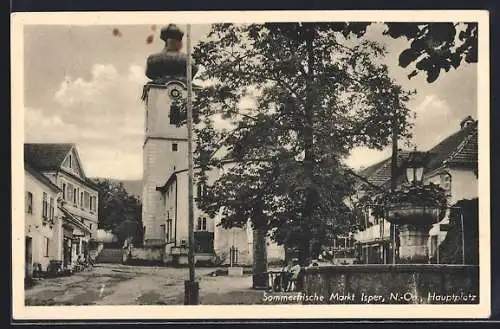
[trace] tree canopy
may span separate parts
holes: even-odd
[[[142,208],[140,200],[136,197],[128,193],[124,187],[122,182],[116,182],[106,179],[95,179],[94,181],[97,185],[99,189],[99,228],[112,232],[117,235],[121,242],[128,238],[132,237],[137,244],[142,242]]]
[[[456,69],[460,66],[462,62],[471,63],[477,63],[478,59],[478,24],[469,22],[464,23],[442,22],[425,23],[411,22],[397,23],[386,23],[387,28],[384,34],[394,38],[405,38],[410,42],[410,47],[404,50],[399,56],[399,65],[404,68],[408,67],[411,63],[415,63],[415,69],[407,76],[411,78],[417,75],[419,70],[427,73],[427,81],[431,83],[436,81],[442,71],[448,72],[452,68]]]
[[[207,39],[199,43],[193,53],[194,60],[201,68],[198,78],[204,81],[206,87],[198,92],[193,106],[198,109],[201,123],[196,129],[197,143],[197,163],[202,169],[199,179],[206,181],[206,170],[215,167],[222,167],[224,162],[231,161],[231,169],[225,171],[208,189],[209,193],[198,202],[200,207],[214,217],[223,206],[223,225],[229,227],[243,225],[250,217],[254,226],[265,226],[277,242],[304,248],[313,239],[319,242],[327,230],[345,226],[341,219],[349,219],[349,207],[345,200],[353,191],[354,178],[345,164],[345,159],[353,147],[362,146],[379,149],[388,145],[394,127],[401,137],[410,137],[409,109],[405,106],[412,93],[406,92],[389,77],[388,67],[375,60],[386,53],[383,47],[362,37],[366,27],[365,23],[274,23],[245,25],[213,24]],[[233,122],[234,129],[218,129],[214,122],[218,115]],[[256,105],[242,109],[241,101],[251,95]],[[212,156],[220,148],[228,150],[224,157]]]

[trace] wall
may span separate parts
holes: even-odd
[[[162,249],[160,248],[147,248],[149,247],[142,248],[138,248],[134,247],[132,248],[131,249],[131,260],[136,260],[158,261],[158,262],[162,261]]]
[[[163,185],[173,171],[173,165],[169,159],[167,150],[170,145],[170,141],[166,140],[149,139],[143,149],[143,159],[144,167],[142,203],[143,201],[142,216],[143,224],[146,228],[145,236],[145,240],[161,239],[160,225],[162,225],[164,220],[164,216],[161,196],[161,192],[156,190],[156,188]]]
[[[449,303],[468,304],[479,304],[479,270],[478,266],[450,265],[427,265],[362,265],[334,266],[311,268],[305,269],[304,280],[304,292],[306,296],[318,295],[324,297],[323,301],[316,300],[308,303],[331,304],[338,304],[345,303],[360,304],[367,303],[367,300],[362,300],[362,296],[380,296],[377,301],[371,300],[372,304],[424,304],[437,303],[437,299],[428,299],[429,295],[434,296],[458,296]],[[353,297],[346,299],[343,295]]]
[[[37,179],[29,173],[25,171],[25,192],[31,192],[33,196],[32,209],[32,214],[28,214],[25,208],[25,235],[32,238],[32,263],[40,263],[44,271],[51,260],[62,260],[62,233],[61,220],[57,206],[57,202],[54,200],[54,224],[52,228],[47,224],[42,224],[43,200],[43,192],[47,193],[48,201],[51,197],[57,200],[58,194]],[[49,239],[49,251],[48,255],[45,254],[44,241],[45,237]]]
[[[179,127],[170,124],[169,114],[171,101],[169,95],[169,90],[160,88],[150,87],[148,93],[148,97],[146,107],[146,130],[145,134],[146,138],[145,144],[143,148],[143,187],[142,200],[143,204],[142,219],[146,228],[145,237],[145,242],[148,243],[147,239],[154,242],[159,242],[162,237],[161,225],[165,223],[165,210],[164,208],[165,200],[161,198],[161,192],[156,191],[156,187],[163,186],[172,173],[176,170],[187,169],[187,131],[185,127]],[[172,143],[178,144],[178,151],[172,151]]]
[[[238,265],[251,265],[252,261],[249,248],[246,229],[237,228],[225,229],[221,227],[216,227],[214,234],[214,247],[216,255],[223,261],[222,264],[230,264],[230,248],[234,246],[238,251]]]
[[[450,172],[452,176],[451,183],[451,197],[450,204],[453,205],[458,201],[464,199],[470,199],[477,198],[479,194],[478,187],[478,181],[474,174],[472,170],[460,169],[451,169]]]
[[[471,169],[467,169],[452,168],[454,169],[448,169],[448,172],[451,176],[449,205],[454,205],[458,201],[464,199],[472,199],[478,197],[478,187],[477,178]],[[429,233],[430,236],[438,236],[438,245],[442,243],[446,237],[447,231],[440,231],[440,224],[445,224],[449,223],[448,216],[447,214],[440,223],[433,225]],[[443,176],[438,173],[429,177],[424,180],[425,184],[432,183],[443,186]],[[432,242],[430,237],[429,239],[427,245],[430,251]]]

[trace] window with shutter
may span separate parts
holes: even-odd
[[[31,192],[27,192],[26,195],[26,211],[28,214],[32,214],[33,212],[33,194]]]
[[[43,192],[42,207],[42,215],[43,219],[47,219],[48,217],[47,197],[47,193],[45,192]]]
[[[54,199],[52,196],[50,199],[50,220],[53,221],[54,219]]]

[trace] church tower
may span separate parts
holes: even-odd
[[[176,170],[188,169],[187,146],[187,130],[186,125],[179,125],[183,115],[186,96],[186,55],[180,52],[182,46],[183,32],[176,26],[171,24],[161,30],[161,38],[165,43],[165,47],[161,52],[149,56],[147,60],[146,75],[150,80],[144,87],[142,98],[145,102],[145,137],[143,147],[143,196],[142,219],[145,227],[144,238],[144,246],[161,246],[165,240],[165,214],[163,197],[158,187],[162,186]],[[195,67],[192,74],[196,74]]]

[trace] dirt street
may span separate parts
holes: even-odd
[[[44,279],[37,282],[33,287],[26,289],[25,294],[25,302],[27,306],[42,305],[182,305],[184,301],[184,282],[189,273],[187,268],[178,268],[135,266],[130,266],[110,264],[99,264],[91,270],[76,273],[68,277]],[[213,268],[197,268],[196,273],[200,288],[200,304],[210,305],[219,304],[262,304],[263,291],[251,290],[252,280],[250,274],[239,277],[229,276],[219,276],[213,277],[208,274],[216,270]]]

